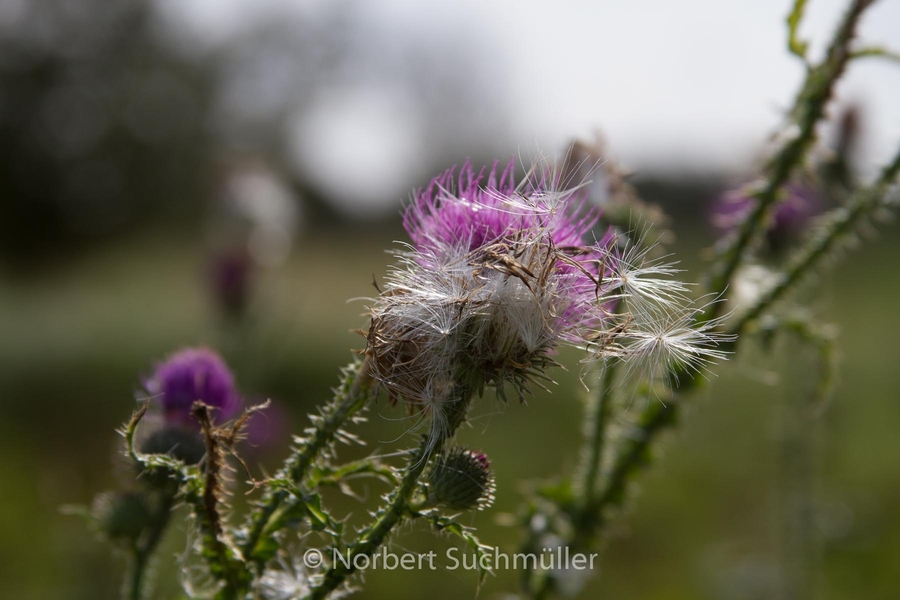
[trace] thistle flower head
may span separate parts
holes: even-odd
[[[423,189],[418,190],[404,215],[404,225],[417,251],[424,253],[433,252],[435,259],[473,251],[507,240],[518,238],[524,232],[540,232],[547,236],[547,242],[559,247],[578,247],[584,245],[586,234],[597,221],[597,212],[584,213],[571,205],[579,190],[559,190],[559,175],[550,170],[537,167],[518,185],[514,181],[514,160],[510,162],[498,175],[498,161],[487,174],[483,168],[477,174],[469,162],[465,163],[458,174],[454,168],[435,178]]]
[[[379,298],[372,299],[366,351],[372,377],[385,389],[393,401],[403,401],[430,416],[433,438],[447,430],[453,403],[491,383],[503,399],[508,386],[522,399],[532,384],[541,385],[556,349],[564,344],[591,350],[591,359],[629,358],[631,349],[645,357],[646,350],[623,342],[634,327],[681,318],[689,312],[685,285],[673,279],[676,269],[670,264],[648,259],[645,250],[618,241],[610,232],[598,240],[591,236],[598,213],[585,209],[580,185],[566,189],[557,171],[543,162],[532,168],[518,184],[514,183],[512,162],[499,174],[496,166],[477,174],[467,162],[458,175],[451,169],[414,194],[403,220],[412,242],[396,254],[398,263],[390,270]],[[706,343],[709,339],[700,337],[688,342]]]
[[[236,414],[240,407],[241,401],[236,388],[233,376],[222,358],[209,348],[186,348],[173,354],[157,366],[153,376],[144,383],[148,394],[160,402],[166,424],[184,424],[193,422],[190,415],[194,402],[199,400],[216,410],[216,417],[221,420],[227,420]]]
[[[486,178],[484,169],[477,175],[468,162],[458,175],[451,169],[416,193],[403,219],[413,244],[397,254],[398,262],[387,278],[387,287],[371,307],[372,321],[368,334],[368,352],[375,376],[393,397],[427,409],[439,407],[463,380],[471,390],[493,382],[502,396],[505,383],[511,383],[521,398],[528,381],[540,376],[554,348],[562,342],[579,343],[587,330],[601,325],[609,311],[602,297],[602,280],[607,271],[608,238],[597,242],[587,238],[597,214],[582,211],[577,190],[561,190],[551,170],[533,169],[519,185],[514,184],[512,162],[498,175],[496,162]]]

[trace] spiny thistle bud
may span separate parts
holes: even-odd
[[[188,465],[198,464],[202,459],[206,450],[204,440],[199,432],[195,429],[178,424],[164,426],[152,432],[144,439],[138,443],[138,450],[145,454],[165,454],[182,461]]]
[[[456,510],[485,509],[493,503],[495,487],[493,474],[490,469],[490,463],[486,455],[480,452],[459,448],[455,448],[448,451],[436,461],[428,481],[428,498],[429,504]]]
[[[96,496],[92,505],[91,513],[100,531],[111,540],[134,540],[141,534],[150,521],[151,515],[149,503],[145,495],[134,491],[108,492]]]
[[[145,388],[150,397],[160,402],[166,424],[196,425],[196,420],[191,417],[191,408],[198,399],[214,409],[216,419],[221,422],[234,416],[240,410],[241,400],[236,389],[233,376],[222,358],[209,348],[186,348],[173,354],[157,367],[152,378],[145,382]]]

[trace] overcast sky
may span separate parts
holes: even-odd
[[[510,121],[517,143],[552,148],[575,136],[588,137],[595,128],[602,128],[615,154],[631,167],[735,171],[752,160],[789,105],[801,81],[804,66],[785,50],[785,18],[789,10],[788,0],[631,0],[625,1],[557,0],[542,3],[517,0],[402,1],[384,0],[356,4],[368,20],[398,31],[441,31],[485,44],[487,69],[501,69],[506,75],[496,80],[503,89],[470,90],[476,94],[501,94],[511,105]],[[864,59],[853,65],[838,89],[838,104],[857,103],[864,109],[862,159],[871,167],[889,157],[900,142],[900,65],[881,59]],[[258,16],[274,10],[313,19],[325,0],[278,0],[195,0],[188,3],[166,0],[185,25],[212,43],[221,43]],[[868,44],[884,45],[900,51],[900,0],[880,0],[864,17],[859,38]],[[846,3],[840,0],[810,0],[800,34],[811,42],[811,57],[819,57]],[[384,130],[405,130],[401,122],[394,128],[376,109],[345,116],[361,128],[369,118],[383,141]],[[391,143],[374,145],[369,155],[382,166]],[[402,142],[392,145],[408,153]]]

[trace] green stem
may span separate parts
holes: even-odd
[[[766,181],[756,194],[757,204],[742,224],[731,245],[722,252],[718,265],[713,270],[709,287],[716,296],[721,295],[729,287],[747,249],[754,240],[779,196],[779,192],[802,161],[815,141],[817,124],[821,119],[835,83],[841,76],[850,57],[849,45],[861,14],[875,0],[855,0],[840,23],[822,63],[809,70],[806,80],[796,99],[791,120],[797,129],[782,144],[765,166]],[[603,419],[601,407],[594,407],[587,439],[588,456],[580,490],[588,499],[575,514],[574,538],[587,539],[605,526],[608,508],[621,505],[626,501],[628,485],[636,471],[649,460],[651,445],[660,432],[676,423],[678,403],[653,402],[641,416],[635,435],[630,436],[619,449],[609,476],[598,494],[595,490],[599,462],[602,458],[602,434],[595,428]],[[900,154],[885,171],[877,184],[862,194],[857,203],[864,206],[852,206],[844,217],[834,224],[825,242],[813,243],[801,253],[786,277],[753,309],[746,314],[734,331],[741,331],[746,323],[757,316],[789,288],[823,256],[839,235],[847,231],[881,199],[900,168]],[[553,592],[553,579],[545,575],[533,581],[530,591],[533,598],[544,598]],[[698,384],[696,379],[688,377],[678,377],[675,392],[681,394]],[[724,304],[720,302],[714,304],[700,323],[719,317]]]
[[[457,401],[450,404],[454,413],[449,416],[448,430],[435,440],[423,439],[416,451],[411,455],[399,485],[391,494],[385,507],[380,510],[375,521],[363,531],[359,539],[350,546],[343,560],[336,560],[325,574],[320,585],[314,588],[306,597],[310,600],[321,600],[338,587],[356,571],[356,559],[361,556],[371,557],[387,538],[392,530],[403,518],[409,509],[409,500],[432,455],[439,454],[447,440],[451,438],[464,419],[472,394],[467,388],[457,390]]]
[[[166,490],[159,492],[159,501],[154,511],[146,534],[137,540],[132,549],[131,563],[128,575],[123,588],[122,596],[124,600],[140,600],[145,597],[143,587],[145,580],[144,576],[151,557],[159,543],[168,524],[170,517],[175,495],[175,491]]]
[[[146,569],[147,557],[140,553],[134,550],[131,558],[131,562],[128,579],[126,581],[126,586],[123,590],[123,600],[142,600],[142,594],[143,575]]]
[[[649,450],[652,442],[660,432],[675,424],[677,413],[677,402],[671,401],[665,404],[661,402],[652,402],[641,418],[634,434],[630,435],[617,457],[607,483],[589,507],[592,512],[597,515],[594,526],[598,528],[604,525],[603,511],[609,506],[621,506],[626,498],[627,486],[634,471],[645,464],[650,460]]]
[[[627,498],[627,489],[633,475],[638,468],[644,466],[650,459],[649,451],[652,443],[660,432],[674,425],[677,415],[677,403],[670,401],[665,404],[661,402],[653,402],[643,413],[634,432],[626,438],[627,440],[619,450],[605,485],[580,507],[574,518],[572,547],[586,547],[596,535],[606,524],[608,517],[607,510],[610,506],[622,506]],[[543,573],[528,583],[530,597],[536,600],[548,597],[553,591],[553,578]],[[693,380],[689,378],[680,378],[682,388],[690,387]]]
[[[881,204],[888,189],[900,174],[900,151],[884,170],[873,185],[857,193],[846,206],[836,210],[838,215],[823,232],[800,250],[783,278],[748,311],[744,314],[733,328],[733,332],[739,333],[752,321],[757,318],[776,301],[797,284],[801,276],[813,269],[826,256],[841,236],[851,231],[858,222]],[[602,511],[610,505],[620,505],[624,502],[627,484],[633,473],[647,459],[650,446],[657,434],[674,423],[677,416],[678,402],[669,401],[665,404],[653,403],[642,415],[637,433],[618,454],[611,473],[603,490],[590,506],[597,512],[597,520],[592,524],[596,528],[602,528],[604,519]],[[679,375],[674,393],[682,394],[697,385],[700,380]],[[731,348],[737,348],[734,342]]]
[[[889,188],[900,174],[900,152],[898,152],[873,185],[857,193],[846,206],[836,210],[838,215],[823,232],[800,250],[787,273],[782,280],[741,317],[731,332],[739,333],[753,320],[757,318],[778,299],[798,283],[802,275],[814,268],[821,259],[825,257],[839,239],[882,203]],[[636,433],[618,453],[612,470],[601,492],[587,504],[587,508],[579,513],[582,517],[577,525],[576,535],[583,537],[602,529],[606,520],[604,512],[609,506],[621,506],[626,498],[627,486],[635,471],[648,460],[650,447],[658,434],[677,422],[678,403],[668,398],[667,403],[655,402],[643,413]],[[674,379],[677,383],[672,395],[682,395],[703,381],[681,373]],[[552,579],[545,576],[536,580],[531,588],[532,598],[545,598],[552,590]],[[589,456],[601,457],[596,446],[596,438],[588,436]],[[827,359],[831,356],[831,346],[825,346],[822,352]],[[588,470],[584,480],[592,481],[595,476]],[[829,388],[827,380],[821,395],[826,397]],[[736,349],[737,341],[730,343],[731,349]]]
[[[337,559],[325,575],[322,583],[311,592],[308,599],[323,599],[356,571],[355,563],[358,556],[371,556],[380,546],[394,527],[401,520],[406,509],[408,500],[427,464],[430,451],[427,445],[427,440],[423,440],[418,449],[412,456],[400,484],[391,495],[387,507],[382,510],[379,517],[355,544],[346,556],[346,562]]]
[[[583,454],[583,463],[580,469],[581,476],[579,485],[576,491],[581,497],[579,504],[586,506],[592,502],[597,490],[597,483],[603,458],[606,433],[612,410],[612,389],[615,378],[616,363],[604,365],[599,384],[588,396],[586,415],[586,433],[584,443],[586,450]]]
[[[299,449],[291,456],[279,476],[288,479],[299,488],[313,463],[334,439],[343,424],[364,407],[369,396],[370,387],[367,372],[368,366],[365,361],[354,361],[345,371],[345,377],[338,388],[333,402],[318,416],[313,419],[315,425],[307,431],[308,437]],[[268,493],[261,506],[252,514],[246,538],[240,549],[247,561],[255,563],[259,572],[263,570],[265,564],[277,549],[274,545],[266,543],[285,525],[281,517],[289,513],[293,502],[303,502],[284,488]]]
[[[379,478],[390,484],[396,485],[398,482],[393,469],[372,458],[367,458],[348,463],[339,467],[330,469],[322,469],[323,473],[310,483],[314,486],[327,485],[337,485],[344,481],[353,477],[362,476],[371,476]]]
[[[731,244],[722,252],[719,263],[713,270],[710,288],[713,295],[720,296],[729,286],[747,248],[756,237],[767,217],[770,208],[778,199],[780,190],[806,155],[816,138],[816,125],[822,119],[825,107],[832,94],[833,86],[842,74],[851,55],[849,47],[861,14],[875,0],[854,0],[840,23],[822,63],[810,69],[806,79],[795,101],[791,120],[797,132],[791,132],[769,160],[764,169],[766,179],[761,189],[756,193],[757,203],[742,224]],[[714,303],[704,319],[710,320],[719,316],[725,303]]]
[[[733,332],[740,333],[746,325],[758,317],[777,300],[798,283],[802,275],[810,271],[825,257],[842,235],[851,231],[858,222],[881,204],[888,189],[900,174],[900,151],[886,167],[873,185],[859,192],[849,201],[848,205],[837,210],[837,215],[822,233],[801,249],[791,262],[792,266],[778,284],[759,300],[750,310],[745,313],[734,327]],[[658,434],[676,422],[678,404],[670,400],[667,404],[653,403],[642,415],[637,432],[619,452],[607,482],[600,494],[588,504],[588,509],[583,513],[594,517],[592,523],[581,523],[578,529],[580,535],[602,528],[605,521],[604,511],[610,506],[620,506],[626,499],[627,485],[635,471],[646,462],[651,444]],[[682,394],[695,386],[699,380],[679,375],[674,393]],[[542,580],[533,595],[537,598],[546,596],[552,586],[549,579]]]

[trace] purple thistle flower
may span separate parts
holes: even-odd
[[[531,382],[541,377],[559,343],[579,345],[608,319],[615,298],[607,297],[601,288],[610,288],[611,235],[606,235],[599,243],[589,237],[598,215],[595,211],[582,211],[583,198],[578,189],[562,189],[557,174],[545,165],[532,169],[519,185],[514,182],[512,161],[498,176],[497,162],[486,176],[484,168],[477,175],[468,161],[457,174],[453,168],[432,180],[426,188],[417,191],[403,218],[412,243],[409,251],[397,253],[401,264],[391,272],[383,295],[374,301],[367,349],[374,376],[383,385],[393,400],[403,399],[414,410],[424,409],[436,417],[432,427],[440,429],[442,410],[460,370],[475,374],[472,389],[492,382],[502,397],[508,382],[521,398]]]
[[[481,468],[486,470],[490,468],[490,461],[485,453],[477,451],[472,451],[471,455],[475,461],[479,464]]]
[[[457,245],[472,250],[509,238],[514,238],[524,231],[545,230],[556,247],[572,247],[586,245],[585,236],[596,223],[599,215],[596,211],[588,211],[579,217],[583,202],[572,202],[577,190],[561,192],[553,191],[558,182],[552,173],[541,173],[539,180],[528,176],[518,187],[514,181],[514,159],[497,175],[499,161],[495,161],[486,181],[484,168],[476,175],[470,163],[466,161],[457,176],[454,167],[435,178],[423,189],[418,190],[404,216],[404,226],[417,250],[422,252],[439,250],[449,244]]]
[[[249,419],[244,430],[247,445],[253,450],[262,452],[281,447],[286,443],[290,443],[291,421],[291,414],[283,403],[270,399],[257,398],[248,404],[255,405],[261,404],[266,401],[270,403],[267,408],[253,413]]]
[[[703,346],[717,342],[714,334],[690,337],[683,333],[697,309],[691,307],[686,286],[670,277],[678,271],[671,265],[647,258],[647,251],[629,242],[619,244],[609,229],[598,242],[592,235],[598,212],[584,209],[584,184],[566,189],[559,172],[543,161],[530,170],[519,184],[514,183],[512,161],[498,176],[497,163],[488,171],[475,172],[467,161],[458,174],[452,168],[415,193],[403,217],[412,243],[396,254],[398,262],[389,273],[379,297],[372,300],[366,353],[371,375],[384,388],[393,401],[404,400],[413,412],[422,410],[431,417],[432,441],[446,431],[451,406],[460,393],[479,391],[490,383],[504,399],[507,384],[522,398],[543,378],[559,345],[569,345],[590,351],[591,360],[634,358],[653,361],[661,369],[671,368],[675,359],[692,364],[722,357]],[[651,332],[656,343],[651,346],[645,342]],[[634,370],[654,374],[657,368]]]
[[[199,400],[216,409],[214,418],[221,422],[234,416],[240,408],[241,400],[236,388],[233,376],[222,358],[215,352],[207,348],[187,348],[174,353],[157,366],[153,376],[145,384],[146,391],[160,402],[166,424],[183,424],[191,422],[191,409],[195,401]]]
[[[404,225],[418,254],[417,260],[426,267],[442,267],[488,249],[507,254],[543,244],[548,259],[566,254],[566,258],[554,265],[554,269],[567,278],[568,301],[557,307],[568,325],[598,326],[597,318],[589,318],[590,308],[596,304],[594,294],[606,268],[613,236],[609,229],[598,242],[590,237],[600,215],[596,208],[585,210],[585,198],[580,186],[565,190],[559,181],[560,175],[545,165],[533,168],[518,185],[514,180],[515,160],[511,160],[498,175],[499,161],[495,161],[485,180],[486,167],[477,174],[468,159],[456,175],[455,167],[432,179],[428,186],[416,192],[404,215]],[[614,302],[604,308],[612,309]]]

